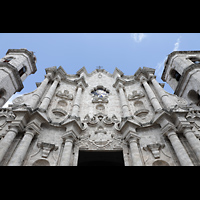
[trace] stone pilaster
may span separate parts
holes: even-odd
[[[32,97],[30,104],[30,106],[34,109],[35,109],[40,100],[46,89],[47,85],[49,81],[52,77],[52,75],[53,74],[49,73],[45,76],[45,78],[41,84],[36,90],[33,94]]]
[[[170,108],[169,109],[173,108],[176,104],[177,103],[173,101],[173,99],[168,96],[168,95],[160,85],[155,78],[157,77],[153,75],[151,77],[150,75],[151,81],[154,87],[157,94],[161,99],[166,108]]]
[[[72,112],[71,115],[74,116],[78,117],[79,115],[80,106],[81,98],[82,93],[84,89],[84,86],[82,84],[78,84],[75,98],[74,103],[72,108]]]
[[[64,148],[62,154],[60,166],[70,166],[71,157],[74,140],[75,142],[77,139],[77,138],[74,132],[72,131],[67,132],[63,137],[62,137],[64,141]]]
[[[130,116],[129,108],[128,105],[126,97],[124,90],[124,87],[122,83],[119,83],[117,87],[117,90],[119,93],[120,100],[123,114],[123,117],[127,117]]]
[[[165,119],[163,120],[162,118],[162,122],[161,125],[163,134],[167,134],[166,135],[170,141],[179,161],[182,166],[193,166],[193,164],[183,145],[182,144],[175,131],[176,131],[176,129],[172,123],[168,122],[169,121]]]
[[[190,129],[192,128],[184,128],[183,130],[183,134],[184,134],[187,140],[191,146],[199,160],[200,162],[200,144],[198,140],[194,134],[194,132]]]
[[[18,132],[18,127],[16,126],[11,126],[8,131],[4,138],[0,141],[0,162],[2,161],[7,151],[12,143]]]
[[[129,143],[131,154],[133,165],[134,166],[141,166],[143,165],[141,159],[140,154],[137,143],[138,143],[138,142],[140,138],[139,136],[134,133],[135,132],[130,131],[126,137],[125,140]]]
[[[193,165],[190,158],[189,157],[187,153],[179,139],[177,135],[174,131],[171,130],[167,135],[172,145],[179,160],[182,166],[193,166]]]
[[[39,108],[39,110],[43,112],[46,111],[49,105],[54,94],[59,83],[61,79],[59,76],[57,76],[54,81],[50,88],[49,89],[47,93],[43,99],[41,104]]]
[[[180,133],[181,131],[186,138],[191,147],[194,151],[200,162],[200,143],[196,136],[195,135],[193,130],[192,132],[192,125],[187,120],[184,115],[181,115],[181,113],[176,113],[177,117],[176,121],[176,125]]]
[[[17,147],[17,148],[11,158],[8,164],[8,166],[21,166],[27,153],[28,149],[35,134],[35,131],[31,130],[27,130],[24,136],[21,141]]]
[[[140,82],[141,80],[141,82],[144,87],[148,97],[149,97],[151,103],[156,113],[157,112],[161,112],[162,110],[162,108],[157,98],[151,88],[147,82],[147,79],[145,77],[141,77]]]

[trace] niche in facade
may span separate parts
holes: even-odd
[[[177,81],[179,81],[181,77],[181,76],[175,69],[171,69],[170,73],[171,77],[175,79]]]
[[[157,161],[153,162],[152,166],[170,166],[166,161],[162,160],[155,160]]]
[[[198,106],[200,105],[200,95],[194,90],[190,90],[188,94],[188,98],[194,103]]]
[[[49,162],[47,160],[41,159],[39,159],[35,161],[32,165],[33,166],[50,166]]]
[[[142,118],[146,117],[146,116],[149,112],[150,111],[146,109],[142,101],[136,101],[134,104],[136,111],[134,114],[136,116]]]

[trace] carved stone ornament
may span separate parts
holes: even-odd
[[[114,141],[110,140],[98,140],[100,141],[93,140],[89,140],[90,144],[91,143],[99,149],[104,148],[109,145]]]
[[[99,126],[95,132],[95,134],[102,133],[107,134],[106,130],[102,127],[104,126]]]
[[[16,98],[11,102],[14,104],[18,104],[16,105],[24,103],[23,97],[21,96],[20,96]]]
[[[152,144],[149,144],[145,147],[142,148],[146,151],[149,150],[153,155],[155,159],[161,158],[160,157],[160,150],[164,148],[165,146],[165,144],[156,143]]]
[[[63,98],[69,100],[73,100],[73,95],[68,93],[70,92],[68,90],[64,90],[64,92],[58,91],[56,94],[57,97]]]
[[[107,125],[114,125],[115,123],[119,123],[119,121],[115,115],[114,114],[111,118],[106,115],[105,115],[101,113],[97,114],[95,114],[91,119],[90,116],[88,114],[85,116],[83,122],[87,123],[89,125],[94,126],[92,125],[96,125],[100,122],[102,122]]]
[[[59,147],[54,144],[47,143],[43,142],[38,142],[37,144],[38,148],[42,149],[42,156],[43,158],[47,158],[48,157],[50,152],[54,150],[55,152],[58,148]]]
[[[97,96],[93,97],[92,103],[108,103],[108,97],[107,96],[103,97],[100,97]]]
[[[132,92],[133,93],[128,95],[128,99],[129,101],[139,99],[145,96],[143,92],[141,91],[139,91],[139,92],[135,90]]]

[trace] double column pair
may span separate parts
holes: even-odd
[[[8,166],[20,166],[23,162],[29,147],[34,136],[36,132],[32,130],[26,130],[26,131],[22,139],[17,147],[8,164]],[[12,143],[18,132],[18,127],[16,126],[11,126],[9,130],[6,135],[0,143],[0,162],[2,161],[7,151]]]
[[[21,165],[28,149],[33,138],[35,133],[33,131],[27,130],[25,133],[23,138],[12,156],[12,157],[9,162],[8,165]],[[0,141],[0,162],[2,161],[5,155],[19,131],[23,131],[25,124],[24,125],[18,124],[14,121],[14,123],[9,126],[9,129],[7,133],[4,138]],[[47,87],[49,80],[52,79],[52,74],[48,73],[45,77],[44,81],[41,84],[37,89],[32,96],[30,103],[30,106],[34,109],[36,108],[41,98]],[[43,101],[40,106],[40,109],[43,110],[47,108],[50,102],[51,98],[55,91],[60,79],[58,76],[54,81],[43,100]]]
[[[172,145],[181,164],[182,165],[193,165],[191,160],[188,155],[185,149],[179,139],[174,129],[173,128],[165,135],[167,135]],[[199,160],[200,162],[200,143],[194,134],[189,123],[185,118],[183,122],[184,122],[180,129],[180,131],[182,131],[187,140],[191,146]],[[176,102],[171,98],[168,95],[156,80],[154,75],[153,74],[150,78],[154,88],[157,94],[160,98],[161,99],[163,104],[168,110],[174,108],[176,104]],[[183,123],[177,119],[179,124]],[[144,83],[147,84],[149,83]]]
[[[128,134],[125,138],[125,141],[129,143],[131,156],[132,160],[132,165],[135,166],[141,166],[143,165],[141,159],[138,147],[138,144],[137,144],[140,138],[139,137],[135,132],[131,131],[130,130]],[[122,83],[119,83],[116,88],[116,89],[119,93],[120,100],[122,109],[123,117],[129,117],[130,115],[129,107],[128,105],[126,96],[124,86]]]
[[[78,132],[80,132],[81,131],[79,126],[75,122],[71,122],[75,124],[72,127],[69,123],[68,126],[65,128],[69,129],[67,128],[72,129],[67,131],[67,132],[62,138],[64,142],[64,146],[61,159],[60,166],[68,166],[72,165],[70,164],[72,152],[74,142],[77,140],[78,136],[77,130],[79,130]],[[74,102],[72,109],[72,110],[71,116],[79,117],[79,113],[81,100],[82,93],[84,89],[83,85],[80,82],[77,87],[76,94]]]

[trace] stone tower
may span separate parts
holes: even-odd
[[[24,86],[23,87],[23,82],[29,75],[34,73],[37,71],[36,64],[36,58],[32,51],[28,51],[27,49],[9,49],[6,54],[1,60],[0,58],[0,106],[3,106],[12,95],[16,92],[18,92],[22,90]]]
[[[98,165],[115,166],[195,166],[200,165],[200,108],[198,105],[189,103],[186,99],[169,93],[164,90],[164,84],[160,84],[156,79],[155,73],[155,69],[146,67],[140,68],[132,75],[126,75],[120,70],[117,67],[112,74],[103,69],[97,69],[89,74],[84,66],[75,74],[67,74],[61,66],[59,67],[52,67],[45,69],[46,73],[44,79],[41,83],[37,83],[37,89],[27,94],[17,97],[8,108],[0,108],[0,165],[7,166],[90,166]],[[198,52],[190,52],[189,60],[185,58],[188,52],[173,52],[170,57],[174,56],[174,62],[168,58],[163,76],[174,88],[178,92],[179,82],[186,83],[181,78],[190,73],[188,66],[194,70],[192,74],[198,70],[198,59],[194,60],[194,55],[198,56]],[[199,85],[198,79],[191,79],[187,76],[188,80],[196,81]]]
[[[171,87],[174,91],[174,95],[175,94],[186,99],[190,104],[199,105],[200,103],[200,51],[175,51],[170,54],[169,55],[165,63],[165,67],[162,76],[162,80],[167,82]]]

